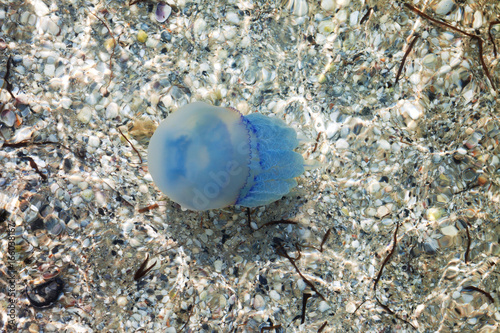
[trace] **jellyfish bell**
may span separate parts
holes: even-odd
[[[236,204],[247,207],[260,206],[278,200],[297,184],[294,178],[304,172],[302,155],[292,151],[298,144],[295,131],[287,126],[280,120],[267,117],[256,113],[244,117],[234,109],[213,106],[202,102],[196,102],[184,106],[170,115],[160,123],[151,140],[148,149],[148,163],[149,171],[155,183],[161,191],[184,208],[198,211],[224,207]]]

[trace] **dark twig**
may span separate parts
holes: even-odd
[[[36,163],[33,158],[29,157],[30,156],[26,156],[21,159],[26,160],[27,160],[32,168],[35,169],[36,173],[40,175],[43,180],[47,180],[47,176],[40,171],[37,164]]]
[[[493,46],[494,57],[496,58],[497,56],[497,51],[495,42],[493,36],[491,32],[491,29],[493,25],[500,24],[500,20],[495,21],[491,22],[490,21],[488,32],[489,38]]]
[[[479,292],[485,296],[487,297],[488,301],[490,301],[490,303],[494,303],[494,299],[491,295],[491,294],[481,289],[474,286],[466,286],[468,287],[463,287],[462,290],[467,292],[470,291],[474,291]]]
[[[325,321],[322,325],[318,330],[317,333],[320,333],[324,331],[322,330],[324,330],[328,323],[328,321]]]
[[[323,252],[323,247],[326,242],[328,238],[331,233],[331,229],[332,231],[331,227],[325,234],[322,240],[320,247],[319,252]]]
[[[416,34],[415,35],[409,45],[403,57],[399,68],[396,77],[395,84],[397,84],[399,80],[399,78],[405,63],[407,57],[411,51],[415,44],[415,43],[419,36],[420,35]]]
[[[134,151],[135,151],[138,156],[140,160],[141,165],[143,162],[142,158],[139,152],[138,151],[131,142],[123,133],[120,129],[121,128],[117,128],[120,133],[123,137],[130,145]]]
[[[395,251],[397,244],[397,235],[399,227],[399,223],[397,223],[393,238],[393,246],[390,252],[386,257],[382,263],[381,267],[374,282],[374,291],[376,291],[377,285],[378,282],[382,274],[384,268],[387,263]]]
[[[415,7],[409,4],[405,3],[404,5],[409,9],[418,15],[434,23],[457,32],[458,32],[478,41],[479,53],[479,59],[482,67],[493,89],[496,90],[494,83],[487,67],[484,61],[483,56],[483,40],[480,36],[470,33],[446,23],[446,22],[435,19],[424,13]]]
[[[299,250],[299,255],[295,258],[290,257],[289,255],[283,247],[284,246],[280,245],[279,246],[276,250],[278,254],[279,255],[284,257],[288,259],[299,275],[308,286],[315,292],[325,301],[326,301],[326,299],[316,288],[313,283],[308,280],[300,271],[298,267],[295,262],[295,261],[299,259],[301,255]]]
[[[307,305],[307,301],[312,295],[309,293],[303,293],[302,307],[301,318],[301,323],[302,325],[305,321],[306,309]]]
[[[311,153],[314,153],[317,149],[319,140],[322,133],[323,132],[319,132],[317,136],[315,144],[313,149]]]
[[[265,227],[266,227],[279,224],[298,224],[298,222],[287,220],[280,220],[276,221],[271,221],[264,224],[256,230],[259,230]],[[249,211],[249,210],[247,211],[248,213]],[[248,214],[249,217],[249,212]]]
[[[150,266],[148,268],[144,268],[147,266],[149,259],[149,254],[147,254],[146,258],[140,266],[139,268],[134,275],[134,281],[137,281],[149,273],[150,270],[156,265],[156,261]]]
[[[469,262],[470,258],[470,251],[471,239],[469,231],[469,224],[466,220],[465,225],[467,237],[467,244],[466,251],[464,256],[464,260],[466,264]]]
[[[6,69],[6,71],[3,80],[4,80],[3,85],[1,88],[3,89],[5,88],[9,93],[14,100],[15,98],[11,90],[11,84],[8,80],[10,73],[11,59],[12,61],[10,54],[7,60]]]
[[[156,203],[153,203],[155,204],[149,205],[149,206],[138,209],[138,212],[141,213],[145,213],[151,210],[158,208],[160,206]]]
[[[107,97],[109,94],[108,87],[109,87],[113,77],[112,59],[113,59],[115,52],[115,48],[117,44],[116,40],[111,30],[107,24],[106,25],[105,21],[95,14],[89,10],[89,14],[90,13],[94,16],[105,26],[113,41],[112,53],[111,53],[109,61],[110,75],[108,82],[105,87],[104,86],[105,91],[103,94],[104,97]],[[142,164],[142,160],[141,158],[141,162]]]
[[[281,329],[281,324],[277,324],[279,325],[275,325],[264,327],[262,327],[260,331],[261,333],[265,331],[270,331],[274,329],[276,330],[276,333],[280,327]]]
[[[394,316],[396,318],[404,322],[409,325],[414,329],[416,329],[416,327],[407,320],[403,318],[390,309],[388,306],[380,302],[380,301],[376,295],[375,298],[379,306],[380,306],[386,311],[390,314]]]
[[[360,21],[360,25],[361,25],[370,18],[371,13],[373,12],[373,8],[371,7],[370,7],[367,12],[362,18]]]

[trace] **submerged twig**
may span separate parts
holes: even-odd
[[[134,281],[137,281],[149,273],[150,270],[156,265],[156,261],[150,266],[147,268],[145,268],[148,263],[149,259],[149,255],[148,253],[145,259],[138,269],[134,275]]]
[[[470,251],[471,239],[469,231],[469,224],[466,220],[465,223],[465,225],[467,237],[467,244],[466,251],[464,256],[464,260],[466,264],[469,262],[470,258]]]
[[[414,38],[413,38],[408,47],[403,57],[399,68],[396,77],[395,84],[397,84],[399,80],[399,78],[405,63],[407,57],[413,48],[415,43],[419,36],[418,34],[415,34]]]
[[[391,250],[382,263],[382,265],[376,278],[374,282],[374,291],[376,291],[377,285],[378,282],[381,277],[383,270],[385,266],[395,251],[397,244],[397,235],[399,227],[399,223],[397,223],[393,238],[393,246]]]
[[[370,7],[367,12],[362,18],[360,21],[360,25],[361,25],[370,18],[371,13],[373,12],[373,8],[371,7]]]
[[[3,84],[1,88],[3,89],[5,88],[9,93],[14,100],[15,98],[11,90],[11,84],[8,80],[10,73],[11,60],[12,60],[11,56],[9,54],[8,60],[7,58],[6,71],[3,80],[4,80]]]
[[[113,41],[112,53],[111,53],[109,61],[110,75],[107,85],[104,87],[105,91],[103,94],[104,97],[107,97],[109,94],[108,87],[110,86],[113,76],[112,60],[114,56],[117,43],[115,38],[111,30],[104,20],[89,10],[89,14],[90,13],[94,16],[105,26]],[[142,164],[142,160],[141,158],[141,162]]]
[[[297,249],[299,252],[298,256],[295,258],[290,257],[290,255],[285,251],[284,247],[280,244],[278,248],[276,250],[278,254],[279,255],[284,257],[288,259],[299,275],[308,286],[325,301],[326,301],[326,299],[316,288],[313,283],[306,278],[301,272],[295,262],[295,261],[299,259],[301,255],[297,243],[296,245]]]
[[[477,40],[479,49],[479,59],[482,67],[493,89],[496,90],[494,83],[487,67],[484,61],[483,54],[483,39],[479,36],[475,34],[469,33],[463,30],[458,28],[451,25],[446,22],[435,19],[421,11],[415,7],[409,4],[405,3],[404,5],[409,9],[418,15],[436,24],[440,25],[444,27],[465,35],[471,38]]]
[[[131,142],[123,133],[120,129],[121,128],[117,128],[120,133],[123,137],[130,145],[134,151],[135,151],[138,156],[140,160],[141,165],[143,162],[142,158],[139,152],[134,146]]]
[[[481,289],[474,286],[466,286],[468,287],[464,287],[461,289],[467,292],[468,291],[475,291],[480,293],[487,297],[488,301],[489,301],[492,303],[494,303],[494,299],[491,295],[491,294]]]

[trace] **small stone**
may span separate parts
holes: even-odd
[[[138,42],[143,43],[145,43],[148,37],[147,33],[143,30],[139,30],[137,34],[137,38]]]
[[[88,142],[89,146],[97,148],[98,146],[99,148],[100,143],[100,139],[96,136],[90,136]]]
[[[71,99],[67,97],[63,97],[60,102],[62,107],[65,109],[70,109],[71,105],[72,105],[72,101]]]
[[[352,314],[356,310],[356,306],[353,302],[349,302],[346,306],[346,311],[347,313],[351,313]]]
[[[445,235],[452,237],[456,236],[458,233],[458,231],[456,227],[452,225],[448,225],[450,226],[446,226],[440,229],[444,236]]]
[[[280,294],[274,289],[270,291],[269,295],[273,300],[278,301],[279,301],[281,297],[280,298]]]
[[[266,303],[264,298],[260,295],[256,295],[254,298],[253,307],[258,310],[263,310],[265,307]]]
[[[85,123],[85,124],[89,122],[92,116],[92,110],[88,107],[83,107],[80,111],[77,116],[77,118],[80,122]]]
[[[446,15],[450,13],[456,6],[455,2],[452,0],[443,0],[439,2],[434,8],[435,13],[439,15]]]
[[[126,296],[119,296],[116,300],[117,305],[121,307],[124,307],[128,302],[128,301]]]
[[[93,189],[87,189],[81,192],[81,194],[82,198],[88,202],[89,202],[94,198],[94,194],[92,190]]]
[[[240,22],[239,17],[235,12],[230,12],[226,14],[226,19],[230,22],[236,24],[238,24]]]
[[[322,0],[321,3],[321,8],[327,11],[330,11],[335,9],[335,4],[334,0]]]
[[[118,116],[119,108],[118,104],[114,102],[112,102],[107,106],[106,111],[106,118],[108,119],[112,119],[117,117]]]
[[[206,24],[205,20],[201,17],[199,17],[194,23],[193,30],[195,33],[196,34],[201,34],[205,29],[207,24]]]
[[[221,260],[218,260],[214,261],[214,267],[216,272],[220,273],[222,270],[223,262]]]
[[[337,149],[345,149],[349,148],[349,142],[348,144],[347,140],[343,139],[338,139],[340,140],[337,140],[335,145]]]
[[[329,304],[325,301],[321,301],[318,307],[318,309],[320,312],[324,312],[330,309],[331,308]]]
[[[47,64],[44,69],[44,73],[46,76],[53,77],[55,72],[55,66],[52,64]]]

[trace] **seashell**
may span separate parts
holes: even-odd
[[[155,18],[158,22],[162,23],[166,21],[171,14],[172,10],[171,7],[163,2],[159,2],[157,5],[155,12]]]
[[[160,124],[150,141],[148,149],[148,163],[149,171],[156,185],[170,198],[184,208],[198,211],[237,205],[252,207],[266,205],[281,198],[297,185],[295,178],[304,173],[304,161],[301,154],[292,151],[298,146],[297,133],[280,120],[275,118],[269,118],[256,112],[244,117],[233,109],[212,106],[200,101],[187,105],[173,113]]]
[[[44,283],[38,285],[34,287],[26,293],[31,306],[38,308],[48,308],[53,306],[63,291],[64,286],[64,282],[61,278],[57,277]]]
[[[447,15],[451,12],[457,7],[455,1],[453,0],[441,0],[430,6],[434,9],[434,10],[436,14],[441,15]]]
[[[8,127],[12,127],[16,121],[17,118],[15,113],[13,110],[5,109],[7,110],[3,110],[0,114],[0,121],[6,125]]]

